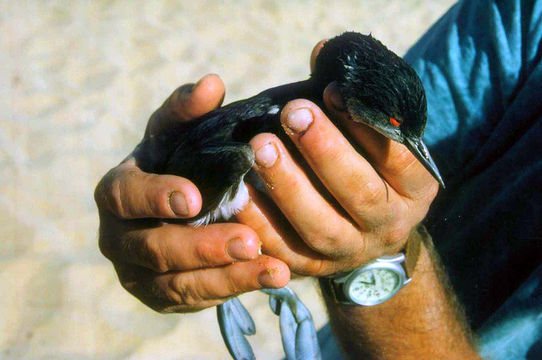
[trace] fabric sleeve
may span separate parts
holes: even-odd
[[[421,76],[428,98],[428,120],[425,139],[447,185],[433,204],[425,224],[432,236],[458,296],[465,306],[470,325],[476,330],[481,328],[482,348],[488,359],[498,358],[498,352],[491,353],[492,344],[504,343],[526,359],[541,358],[542,318],[536,316],[529,318],[533,335],[520,342],[513,342],[512,335],[522,329],[513,327],[520,312],[529,314],[540,309],[540,297],[532,301],[515,301],[518,289],[540,284],[542,273],[537,269],[542,258],[542,125],[542,0],[465,0],[457,3],[423,35],[404,57]],[[324,358],[337,358],[337,342],[329,340],[329,328],[325,327],[320,335],[326,335],[322,351]],[[492,316],[491,325],[481,327]],[[506,329],[506,331],[490,331],[486,329]],[[499,310],[506,303],[506,310]]]

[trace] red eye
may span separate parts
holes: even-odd
[[[390,117],[390,123],[395,127],[399,127],[401,125],[401,121],[397,120],[396,118]]]

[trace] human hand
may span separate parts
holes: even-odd
[[[99,245],[103,254],[112,261],[123,287],[148,306],[159,312],[190,312],[217,305],[237,294],[262,288],[282,287],[289,281],[290,272],[283,262],[264,255],[259,257],[260,242],[256,233],[247,226],[239,224],[215,224],[197,228],[165,221],[162,219],[183,219],[195,216],[201,209],[201,196],[196,186],[187,179],[171,175],[156,175],[142,171],[141,157],[130,156],[101,179],[95,191],[95,196],[100,218]],[[224,95],[224,85],[217,75],[207,75],[196,84],[186,84],[177,89],[151,117],[146,128],[144,140],[157,136],[180,122],[190,121],[220,106]]]
[[[352,269],[383,255],[394,253],[402,249],[414,228],[423,220],[438,190],[438,184],[427,171],[403,145],[389,140],[366,126],[352,121],[346,112],[334,84],[329,84],[324,93],[324,102],[330,115],[352,141],[352,145],[333,122],[311,101],[300,99],[289,102],[281,112],[281,121],[286,132],[303,157],[297,159],[274,134],[261,134],[250,140],[256,155],[255,170],[261,177],[273,202],[255,191],[251,191],[252,202],[237,216],[240,222],[252,227],[259,235],[264,253],[285,261],[294,273],[321,276]],[[312,52],[311,66],[323,44],[321,41]],[[363,152],[363,157],[355,148]]]

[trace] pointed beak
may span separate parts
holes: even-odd
[[[405,145],[439,183],[445,189],[445,185],[437,167],[429,153],[428,149],[421,139],[414,139],[406,138]]]

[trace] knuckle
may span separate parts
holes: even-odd
[[[400,173],[405,173],[407,169],[416,164],[418,161],[407,148],[403,146],[398,144],[394,144],[397,151],[393,151],[393,156],[389,156],[387,159],[389,163],[387,164],[390,168],[394,175]]]
[[[145,263],[146,261],[152,270],[158,273],[166,273],[169,269],[168,264],[166,259],[162,252],[162,247],[159,241],[155,241],[149,237],[145,237],[140,243],[140,244],[139,257],[143,258]]]
[[[138,216],[133,214],[131,210],[132,210],[130,206],[132,198],[128,196],[139,196],[138,192],[133,190],[133,180],[138,174],[138,169],[115,169],[110,178],[106,183],[107,185],[104,191],[109,209],[117,216],[124,219],[132,219]]]
[[[108,190],[109,190],[109,197],[111,200],[110,204],[111,206],[111,210],[118,216],[122,218],[126,218],[127,214],[124,209],[120,192],[120,179],[115,179]]]
[[[301,275],[308,276],[323,276],[333,272],[330,268],[329,262],[322,260],[318,259],[314,260],[310,259],[312,260],[306,262],[303,266],[298,269],[295,269],[295,272]]]
[[[307,234],[304,237],[305,242],[318,251],[332,258],[338,258],[347,254],[350,249],[345,246],[340,246],[345,244],[345,234],[339,231],[339,227],[331,227],[333,228],[321,229],[324,231],[318,231]]]
[[[143,186],[144,194],[144,203],[143,201],[144,212],[148,213],[152,213],[155,217],[167,217],[169,213],[168,209],[169,205],[169,196],[171,196],[171,192],[165,192],[156,190],[157,184],[160,184],[159,175],[153,174],[145,174],[142,178],[141,185]]]
[[[311,247],[320,251],[326,250],[336,244],[336,237],[332,234],[320,231],[313,231],[313,232],[302,234],[303,240]]]
[[[375,204],[381,201],[385,194],[385,188],[382,183],[371,182],[367,182],[364,184],[363,193],[361,199],[362,203],[366,204],[371,205]]]
[[[184,313],[187,313],[197,311],[197,309],[192,309],[179,304],[176,304],[172,305],[165,305],[155,306],[154,310],[159,313],[162,314]]]
[[[440,186],[438,182],[436,180],[432,179],[432,180],[428,186],[426,200],[427,198],[428,203],[431,203],[435,198],[440,188]]]
[[[244,288],[237,280],[230,276],[231,277],[227,277],[227,284],[228,296],[231,296],[238,295],[246,291],[255,290],[261,287],[262,286],[253,286],[247,289],[244,289]]]
[[[170,296],[171,291],[165,287],[166,283],[155,277],[146,270],[138,267],[128,267],[118,266],[120,267],[115,267],[122,287],[129,293],[138,299],[147,306],[157,312],[161,312],[168,307],[176,304],[174,296]]]
[[[173,292],[172,296],[178,304],[182,304],[190,306],[195,306],[202,302],[202,298],[197,289],[196,283],[194,276],[192,272],[183,273],[183,277],[176,277],[172,278],[170,286]]]
[[[137,283],[133,281],[125,281],[121,280],[121,286],[128,292],[138,298],[139,298],[140,292],[138,289]]]
[[[94,199],[99,209],[100,208],[107,207],[110,201],[111,187],[111,182],[115,179],[116,175],[116,168],[115,168],[108,171],[101,179],[97,185],[94,192]]]
[[[98,208],[101,208],[103,206],[104,198],[103,193],[104,195],[103,187],[104,189],[104,178],[102,178],[97,185],[94,191],[94,198],[96,205],[97,203]]]
[[[114,253],[112,245],[111,239],[101,233],[100,232],[98,243],[100,252],[101,252],[103,256],[112,261],[113,259],[113,253]]]
[[[170,314],[180,312],[181,312],[181,308],[180,310],[178,306],[172,305],[174,306],[150,306],[151,308],[152,309],[160,314],[165,314],[163,315]]]
[[[333,265],[334,272],[341,270],[341,271],[354,269],[360,266],[365,262],[369,252],[369,242],[368,237],[363,234],[359,233],[355,236],[350,238],[348,244],[348,250],[343,253],[341,257],[337,257],[335,262],[331,265]]]
[[[139,297],[138,299],[146,305],[151,309],[160,314],[167,314],[175,312],[178,312],[176,308],[177,306],[169,300],[159,299],[155,297]]]
[[[367,211],[374,212],[378,207],[379,216],[382,217],[383,200],[387,196],[386,192],[387,190],[385,185],[381,182],[380,183],[374,182],[367,182],[365,178],[356,182],[353,188],[358,189],[357,193],[359,194],[357,200],[353,200],[351,204],[351,214],[354,219],[363,219],[367,217]],[[363,186],[358,185],[363,183]]]
[[[355,238],[354,241],[352,248],[355,249],[355,254],[357,254],[357,257],[363,257],[368,252],[369,246],[367,237],[362,235],[360,232]],[[351,251],[350,254],[352,253]]]
[[[439,183],[435,179],[431,178],[426,184],[410,194],[408,196],[409,199],[418,204],[422,207],[429,207],[429,206],[435,198],[440,188]]]
[[[410,231],[410,227],[406,225],[403,221],[399,221],[389,227],[384,236],[384,246],[387,248],[393,248],[404,243],[408,238]]]
[[[194,255],[197,260],[200,264],[200,267],[205,267],[217,265],[212,259],[219,258],[225,258],[225,248],[223,247],[217,246],[210,241],[202,240],[204,241],[199,241],[194,249]]]
[[[121,181],[119,178],[115,178],[111,183],[107,190],[109,199],[110,209],[118,216],[122,218],[127,218],[128,216],[123,205],[121,193]]]
[[[153,299],[155,300],[159,298],[159,290],[157,285],[153,282],[149,282],[138,280],[132,278],[128,279],[123,279],[121,274],[119,272],[119,278],[121,278],[121,286],[129,293],[146,304],[148,306],[154,309],[153,305],[157,303],[157,301],[152,301]]]
[[[337,142],[332,139],[325,137],[320,138],[316,139],[311,151],[314,152],[315,156],[319,158],[326,159],[333,163],[342,163],[345,156],[342,146],[337,146]]]
[[[415,223],[416,224],[422,221],[426,216],[429,210],[431,204],[434,197],[431,195],[427,198],[421,198],[417,200],[411,201],[407,203],[407,211],[404,212],[404,214],[408,214],[411,223]],[[437,189],[438,192],[438,187]],[[438,186],[438,182],[437,185]]]

